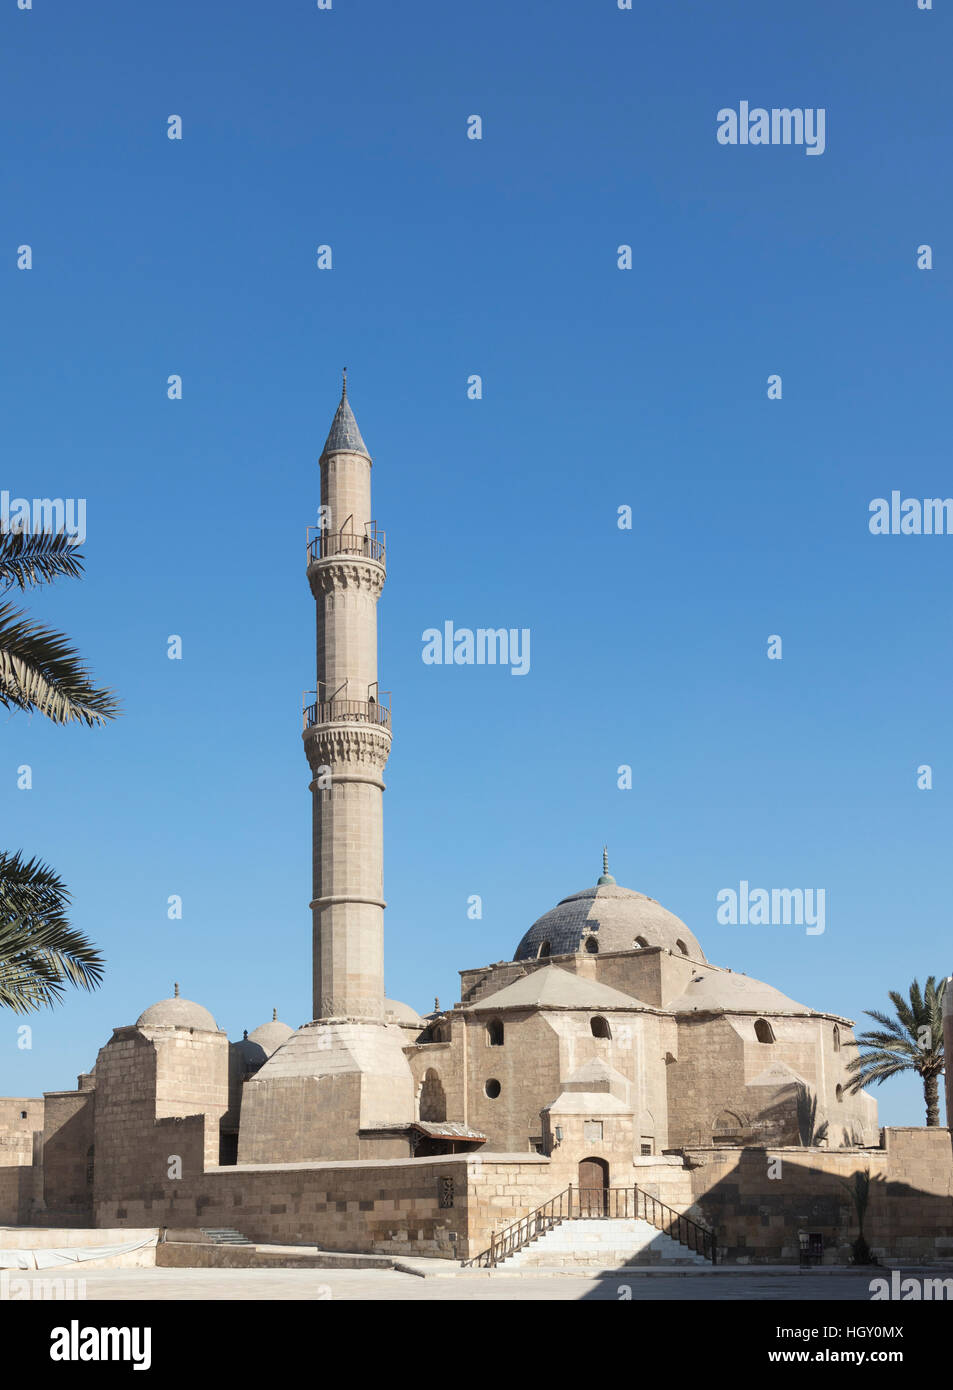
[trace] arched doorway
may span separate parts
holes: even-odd
[[[580,1217],[601,1217],[606,1215],[608,1209],[609,1165],[605,1159],[590,1157],[580,1161],[578,1167],[578,1180],[580,1211]]]

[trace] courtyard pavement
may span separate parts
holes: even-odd
[[[89,1269],[83,1275],[79,1266],[39,1272],[17,1272],[14,1277],[33,1281],[57,1275],[85,1279],[87,1300],[183,1300],[438,1301],[774,1301],[869,1301],[869,1279],[881,1271],[794,1271],[777,1274],[711,1270],[698,1275],[617,1273],[595,1277],[534,1270],[523,1273],[458,1273],[451,1277],[428,1274],[427,1278],[396,1270],[258,1269]]]

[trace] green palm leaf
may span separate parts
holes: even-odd
[[[37,711],[59,724],[82,722],[88,725],[101,724],[119,715],[119,704],[112,692],[92,685],[85,665],[66,637],[37,623],[25,620],[22,613],[12,610],[9,605],[0,605],[0,704],[30,712]]]
[[[80,577],[83,571],[83,558],[64,532],[32,534],[21,530],[0,532],[0,586],[7,588],[15,586],[22,590],[48,582],[59,576]]]
[[[101,955],[82,933],[70,926],[66,915],[69,903],[68,890],[52,869],[35,859],[25,860],[19,851],[13,854],[0,851],[0,1005],[20,1014],[59,1002],[68,984],[92,990],[101,983],[104,963]]]

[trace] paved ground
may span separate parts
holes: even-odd
[[[11,1278],[46,1279],[56,1276],[86,1279],[86,1299],[155,1300],[512,1301],[617,1301],[626,1297],[634,1301],[754,1300],[869,1301],[869,1274],[850,1272],[770,1275],[711,1272],[689,1277],[655,1274],[593,1278],[539,1273],[475,1275],[459,1274],[454,1277],[422,1277],[392,1270],[302,1270],[280,1269],[246,1270],[185,1269],[87,1270],[83,1276],[76,1266],[37,1273],[10,1272]]]

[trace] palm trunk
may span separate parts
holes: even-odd
[[[926,1122],[928,1127],[939,1127],[938,1083],[936,1074],[923,1076],[923,1085],[927,1116]]]

